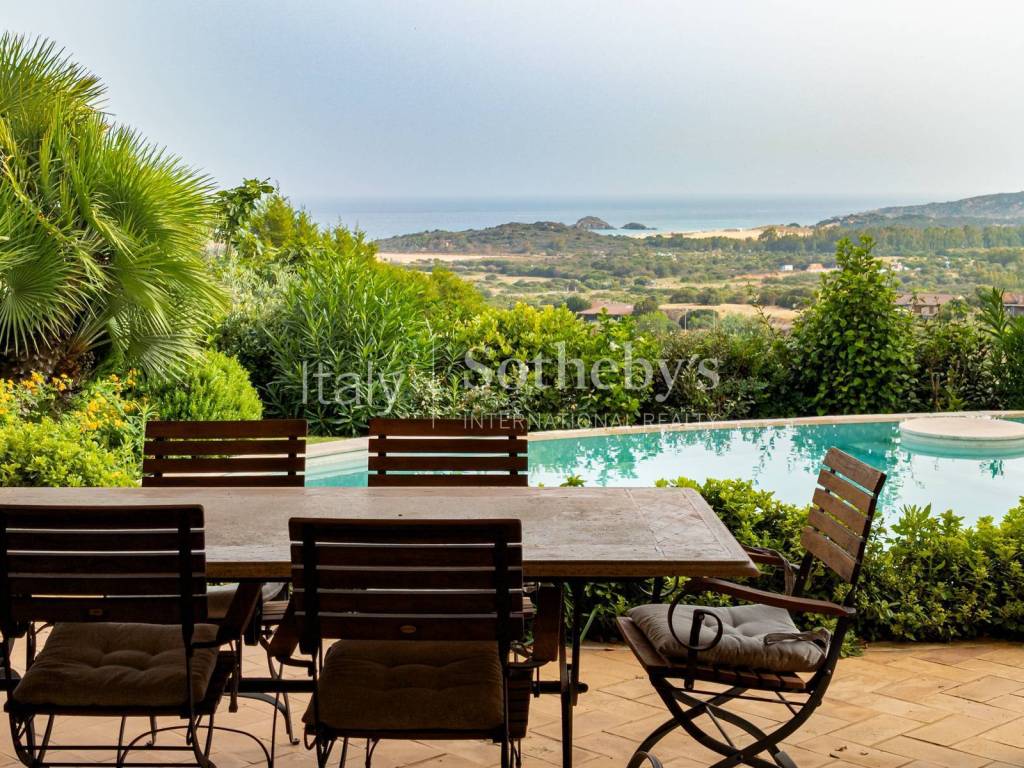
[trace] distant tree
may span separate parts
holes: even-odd
[[[634,304],[633,314],[638,315],[644,315],[659,311],[659,306],[660,304],[657,297],[649,295],[643,298]]]
[[[259,202],[264,196],[275,191],[268,179],[243,179],[243,184],[230,189],[218,191],[215,197],[217,213],[213,239],[224,244],[226,252],[229,256],[233,248],[237,246],[239,237],[246,231]]]
[[[824,275],[814,302],[798,319],[794,327],[795,362],[794,377],[808,406],[819,413],[888,413],[907,407],[914,386],[913,321],[909,314],[896,307],[897,294],[892,274],[879,259],[871,256],[873,241],[865,235],[857,245],[844,238],[837,243],[836,258],[839,270]]]
[[[582,296],[573,294],[566,297],[563,305],[572,312],[577,313],[590,308],[591,302]]]

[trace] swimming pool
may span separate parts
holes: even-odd
[[[558,485],[570,474],[580,475],[589,486],[651,486],[659,479],[673,479],[682,475],[701,482],[708,477],[751,479],[757,487],[773,491],[781,500],[801,504],[808,503],[821,460],[830,446],[835,446],[886,472],[888,477],[881,501],[881,512],[892,521],[902,504],[932,504],[936,512],[950,508],[970,522],[986,514],[998,519],[1024,495],[1024,455],[995,458],[976,458],[960,455],[931,455],[907,448],[901,442],[897,421],[693,429],[532,440],[529,445],[530,485]],[[307,485],[366,485],[365,453],[344,463],[329,464],[310,471]]]

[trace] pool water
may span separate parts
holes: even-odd
[[[556,486],[573,474],[581,476],[588,486],[651,486],[658,480],[684,476],[700,482],[707,478],[747,478],[760,488],[773,491],[783,501],[808,504],[821,461],[832,445],[887,473],[888,478],[880,503],[880,513],[892,521],[902,505],[931,503],[935,512],[952,509],[969,523],[986,514],[998,519],[1024,495],[1024,454],[986,458],[949,452],[945,455],[930,455],[902,445],[897,422],[728,428],[639,433],[532,441],[529,446],[530,484]],[[308,485],[366,485],[365,463],[311,472]]]

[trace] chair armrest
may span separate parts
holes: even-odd
[[[267,647],[268,654],[282,665],[303,668],[312,675],[315,666],[313,660],[301,660],[292,657],[300,644],[300,628],[297,620],[293,601],[289,600],[283,616],[274,633]]]
[[[238,585],[227,612],[218,625],[217,643],[220,645],[240,639],[254,618],[260,606],[262,585],[254,582],[242,582]]]
[[[806,613],[815,613],[848,618],[855,615],[855,609],[828,601],[782,594],[767,591],[718,579],[697,577],[687,582],[684,589],[691,594],[708,591],[731,596],[752,602],[782,608],[793,612]]]
[[[775,550],[763,547],[754,547],[743,545],[743,548],[752,561],[756,563],[782,568],[787,568],[792,570],[796,570],[796,566],[779,552]]]

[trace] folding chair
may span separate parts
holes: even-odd
[[[304,483],[307,422],[300,419],[242,421],[151,421],[146,424],[142,487],[302,487]],[[246,627],[250,642],[259,641],[266,651],[269,637],[283,616],[287,605],[287,583],[264,583],[257,597],[258,606],[253,627]],[[224,619],[238,592],[238,584],[210,585],[207,591],[209,619],[214,622]],[[299,742],[294,735],[288,693],[281,694],[280,698],[261,693],[240,694],[281,707],[288,738],[293,745]],[[271,677],[280,677],[281,671],[267,655]]]
[[[340,764],[344,766],[350,738],[367,738],[366,764],[368,768],[378,741],[389,739],[485,739],[500,743],[502,768],[520,760],[518,742],[526,733],[532,673],[539,661],[512,662],[511,647],[523,634],[521,527],[516,520],[451,521],[293,519],[290,523],[293,577],[292,620],[283,622],[270,646],[282,663],[301,666],[313,677],[315,692],[303,719],[320,767],[326,766],[337,740],[342,740]],[[296,646],[305,657],[294,658]],[[325,641],[336,640],[325,652]]]
[[[47,762],[49,753],[112,750],[119,766],[144,764],[126,761],[131,750],[191,752],[196,764],[209,768],[216,709],[237,661],[234,651],[220,649],[228,643],[233,628],[207,624],[203,513],[199,506],[67,507],[1,505],[0,510],[0,558],[4,559],[0,582],[0,629],[7,649],[35,623],[53,624],[40,653],[29,650],[26,669],[5,702],[15,751],[20,761],[31,768],[81,764],[81,762]],[[54,717],[59,716],[113,716],[121,719],[117,744],[53,744]],[[126,717],[174,716],[186,722],[160,731],[185,729],[185,745],[139,744],[156,733],[150,729],[125,743]],[[5,679],[17,679],[8,654],[3,656]],[[41,737],[36,718],[46,718]],[[183,766],[190,763],[145,763]]]
[[[774,550],[748,549],[753,561],[783,569],[787,587],[784,595],[712,578],[691,578],[670,605],[648,605],[634,608],[618,620],[619,629],[672,716],[640,744],[629,765],[636,768],[659,741],[679,727],[722,758],[713,768],[726,768],[742,763],[760,768],[795,768],[794,762],[778,745],[802,726],[823,700],[855,613],[853,606],[866,545],[885,475],[835,448],[827,453],[801,540],[805,553],[798,568]],[[819,564],[850,585],[842,604],[802,596]],[[789,719],[768,732],[726,705],[741,699],[776,704]],[[752,604],[731,607],[705,607],[681,603],[683,597],[708,592],[734,597]],[[838,620],[832,634],[823,629],[800,632],[789,614],[794,613],[822,614]],[[738,746],[726,725],[752,737],[752,742]],[[719,684],[722,688],[697,687],[698,683]],[[772,761],[759,756],[767,751]]]

